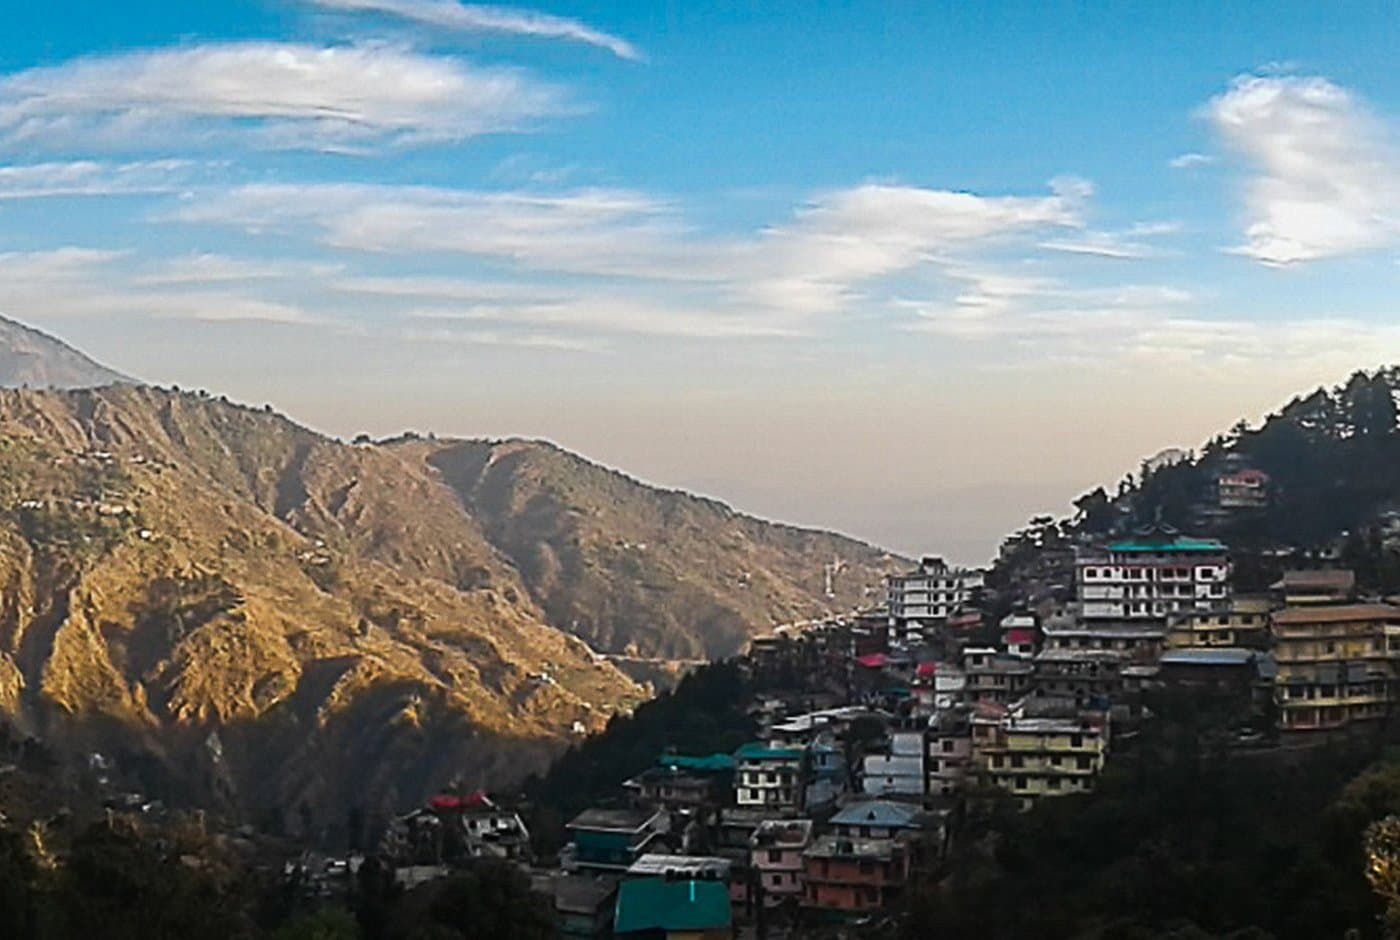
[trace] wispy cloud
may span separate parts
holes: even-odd
[[[1169,166],[1174,169],[1190,169],[1210,165],[1216,162],[1216,157],[1198,152],[1186,152],[1172,158],[1169,162]]]
[[[935,264],[946,257],[1035,232],[1078,229],[1088,189],[1081,181],[1064,181],[1042,196],[990,196],[890,184],[868,184],[822,193],[796,208],[787,220],[751,233],[704,233],[688,224],[677,206],[643,193],[623,190],[576,190],[564,193],[480,192],[413,187],[347,185],[245,186],[186,203],[172,215],[180,221],[235,225],[249,232],[306,233],[333,248],[382,253],[441,253],[473,256],[510,269],[671,284],[678,305],[743,310],[768,331],[792,332],[801,317],[836,314],[858,302],[870,285]]]
[[[1351,92],[1321,77],[1249,75],[1236,79],[1227,92],[1210,101],[1205,113],[1222,138],[1251,165],[1255,175],[1248,182],[1245,195],[1247,226],[1238,252],[1268,265],[1289,265],[1376,248],[1395,242],[1400,235],[1400,164],[1388,131]]]
[[[0,199],[28,199],[62,197],[90,197],[175,192],[188,183],[197,164],[190,160],[168,159],[113,164],[94,161],[79,161],[0,165]]]
[[[238,320],[306,324],[322,322],[323,318],[294,303],[260,296],[229,284],[220,285],[193,281],[158,285],[132,273],[127,252],[66,247],[54,250],[0,254],[0,310],[27,319],[46,319],[55,317],[116,316],[202,320]]]
[[[642,53],[630,42],[572,19],[539,12],[501,6],[459,3],[454,0],[304,0],[325,9],[348,12],[381,14],[444,30],[473,33],[487,32],[577,42],[605,49],[622,59],[641,60]]]
[[[10,146],[30,148],[74,144],[112,148],[146,147],[163,140],[191,143],[238,136],[260,146],[291,149],[352,150],[385,145],[457,141],[484,134],[524,130],[539,118],[562,113],[566,107],[562,91],[519,70],[474,66],[455,58],[431,56],[384,45],[320,47],[300,44],[253,42],[209,45],[85,58],[55,66],[30,69],[0,78],[0,139]]]

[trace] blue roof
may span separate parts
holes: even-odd
[[[1170,536],[1166,537],[1149,537],[1132,539],[1111,544],[1108,549],[1112,552],[1131,553],[1168,553],[1173,552],[1196,553],[1222,553],[1226,551],[1224,543],[1214,539],[1206,539],[1181,536]]]
[[[734,770],[735,764],[735,758],[727,754],[718,753],[705,756],[697,756],[674,754],[664,754],[658,759],[659,766],[691,771],[715,773]]]
[[[773,748],[759,742],[751,742],[740,747],[735,753],[735,758],[739,760],[800,760],[803,754],[802,749],[792,748]]]
[[[1219,648],[1182,648],[1163,652],[1158,660],[1161,665],[1245,666],[1255,659],[1254,651],[1242,648],[1221,647]]]
[[[873,800],[848,805],[829,820],[832,825],[858,826],[874,826],[895,828],[918,826],[917,819],[922,813],[921,808],[915,805],[883,800]]]
[[[727,884],[711,880],[670,880],[663,878],[646,878],[626,881],[621,884],[616,904],[614,933],[619,935],[636,932],[661,930],[667,932],[698,931],[729,928],[732,916]]]

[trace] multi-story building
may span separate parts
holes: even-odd
[[[931,724],[928,732],[925,764],[927,781],[926,792],[931,796],[954,796],[964,789],[971,760],[970,717],[965,709],[942,711]]]
[[[1217,503],[1222,510],[1244,510],[1265,508],[1268,504],[1270,481],[1269,475],[1258,469],[1249,468],[1223,474],[1217,478]]]
[[[924,740],[922,732],[898,731],[891,735],[888,754],[865,755],[861,785],[863,792],[871,796],[894,795],[916,798],[921,798],[925,791],[924,764],[923,760]]]
[[[751,743],[743,746],[735,754],[737,765],[735,780],[735,803],[740,808],[763,808],[777,815],[795,816],[802,809],[805,769],[805,750],[801,748],[774,747],[761,743]]]
[[[1003,618],[1000,624],[1003,649],[1007,655],[1027,659],[1033,657],[1037,650],[1039,639],[1039,627],[1037,619],[1032,613],[1012,613]]]
[[[1020,657],[1005,655],[990,647],[970,647],[963,652],[963,670],[965,678],[964,694],[969,702],[989,701],[1007,703],[1017,700],[1030,690],[1034,668],[1032,663]]]
[[[890,641],[909,647],[916,647],[924,641],[927,628],[943,622],[973,602],[983,585],[983,573],[977,570],[949,566],[942,558],[925,556],[917,569],[905,574],[890,576],[887,580],[887,604]]]
[[[804,852],[804,892],[802,902],[804,907],[834,912],[856,913],[884,909],[900,894],[908,881],[911,867],[909,846],[895,839],[864,839],[830,835],[818,838]]]
[[[1284,573],[1271,587],[1277,601],[1288,607],[1293,607],[1316,604],[1336,604],[1349,602],[1355,598],[1356,589],[1354,572],[1348,569],[1327,569],[1291,570]]]
[[[1246,597],[1236,596],[1226,611],[1187,611],[1169,616],[1166,643],[1168,649],[1227,647],[1259,649],[1266,645],[1269,632],[1269,614],[1273,605],[1267,597]]]
[[[988,782],[1012,794],[1023,809],[1030,807],[1037,799],[1089,791],[1103,767],[1107,750],[1107,721],[1067,719],[1007,717],[999,721],[973,720],[984,727],[977,735],[974,756],[980,772]]]
[[[813,839],[813,824],[809,819],[773,820],[765,822],[756,829],[751,839],[750,867],[756,877],[765,907],[777,906],[790,899],[800,899],[804,888],[802,855]]]
[[[1225,546],[1219,540],[1186,537],[1166,527],[1158,526],[1137,536],[1110,544],[1105,550],[1082,551],[1075,562],[1080,625],[1090,630],[1135,627],[1165,636],[1168,617],[1189,611],[1213,612],[1228,611],[1231,599],[1229,558]]]
[[[1386,717],[1397,698],[1397,681],[1400,677],[1400,608],[1386,603],[1293,606],[1273,613],[1271,621],[1277,670],[1274,689],[1280,729],[1288,739],[1297,742],[1378,722]]]
[[[1074,702],[1079,707],[1104,706],[1124,691],[1124,671],[1129,663],[1128,654],[1118,651],[1095,649],[1056,649],[1045,649],[1034,659],[1033,691],[1038,698],[1056,698]]]
[[[566,871],[623,873],[643,855],[656,850],[657,842],[669,831],[669,820],[665,811],[649,809],[595,809],[586,810],[573,819],[567,826],[571,842],[561,854],[562,866]]]

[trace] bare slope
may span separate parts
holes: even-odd
[[[62,389],[95,387],[117,383],[132,382],[129,378],[97,362],[58,339],[8,318],[0,317],[0,387],[15,388],[25,387]]]
[[[407,442],[397,446],[401,452],[421,454],[457,492],[495,546],[509,558],[551,621],[586,639],[594,647],[611,652],[675,658],[719,658],[733,653],[752,635],[780,623],[869,604],[877,599],[883,575],[900,562],[882,550],[835,534],[767,522],[735,512],[721,502],[646,485],[544,442],[516,441]],[[839,564],[832,597],[826,594],[825,566]]]
[[[727,655],[758,629],[867,601],[890,557],[847,538],[761,522],[712,501],[656,489],[544,444],[412,440],[356,447],[328,439],[274,414],[191,394],[117,385],[77,391],[0,390],[0,714],[60,747],[107,752],[172,796],[255,811],[273,806],[401,806],[455,777],[469,784],[502,785],[541,765],[574,735],[635,704],[645,692],[570,633],[607,650],[677,658]],[[823,565],[839,557],[845,566],[826,597]]]
[[[434,473],[384,448],[351,448],[317,436],[279,417],[189,395],[121,385],[89,392],[0,392],[0,710],[54,742],[131,755],[184,796],[250,808],[301,803],[386,805],[411,801],[453,776],[493,784],[518,776],[556,752],[576,721],[594,728],[641,691],[579,643],[547,625],[510,565],[488,544],[455,495]]]

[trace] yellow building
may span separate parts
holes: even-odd
[[[1266,597],[1235,597],[1227,611],[1186,611],[1170,617],[1166,646],[1173,649],[1205,647],[1229,647],[1262,648],[1268,637],[1270,612],[1273,605]]]
[[[973,749],[975,762],[984,780],[1012,794],[1023,809],[1029,808],[1037,799],[1090,791],[1103,767],[1107,751],[1106,724],[1074,719],[1024,718],[1008,717],[1001,719],[974,718]]]
[[[1293,606],[1272,614],[1271,622],[1278,670],[1274,688],[1281,732],[1296,739],[1385,719],[1395,700],[1400,669],[1400,607],[1387,604],[1361,604]]]

